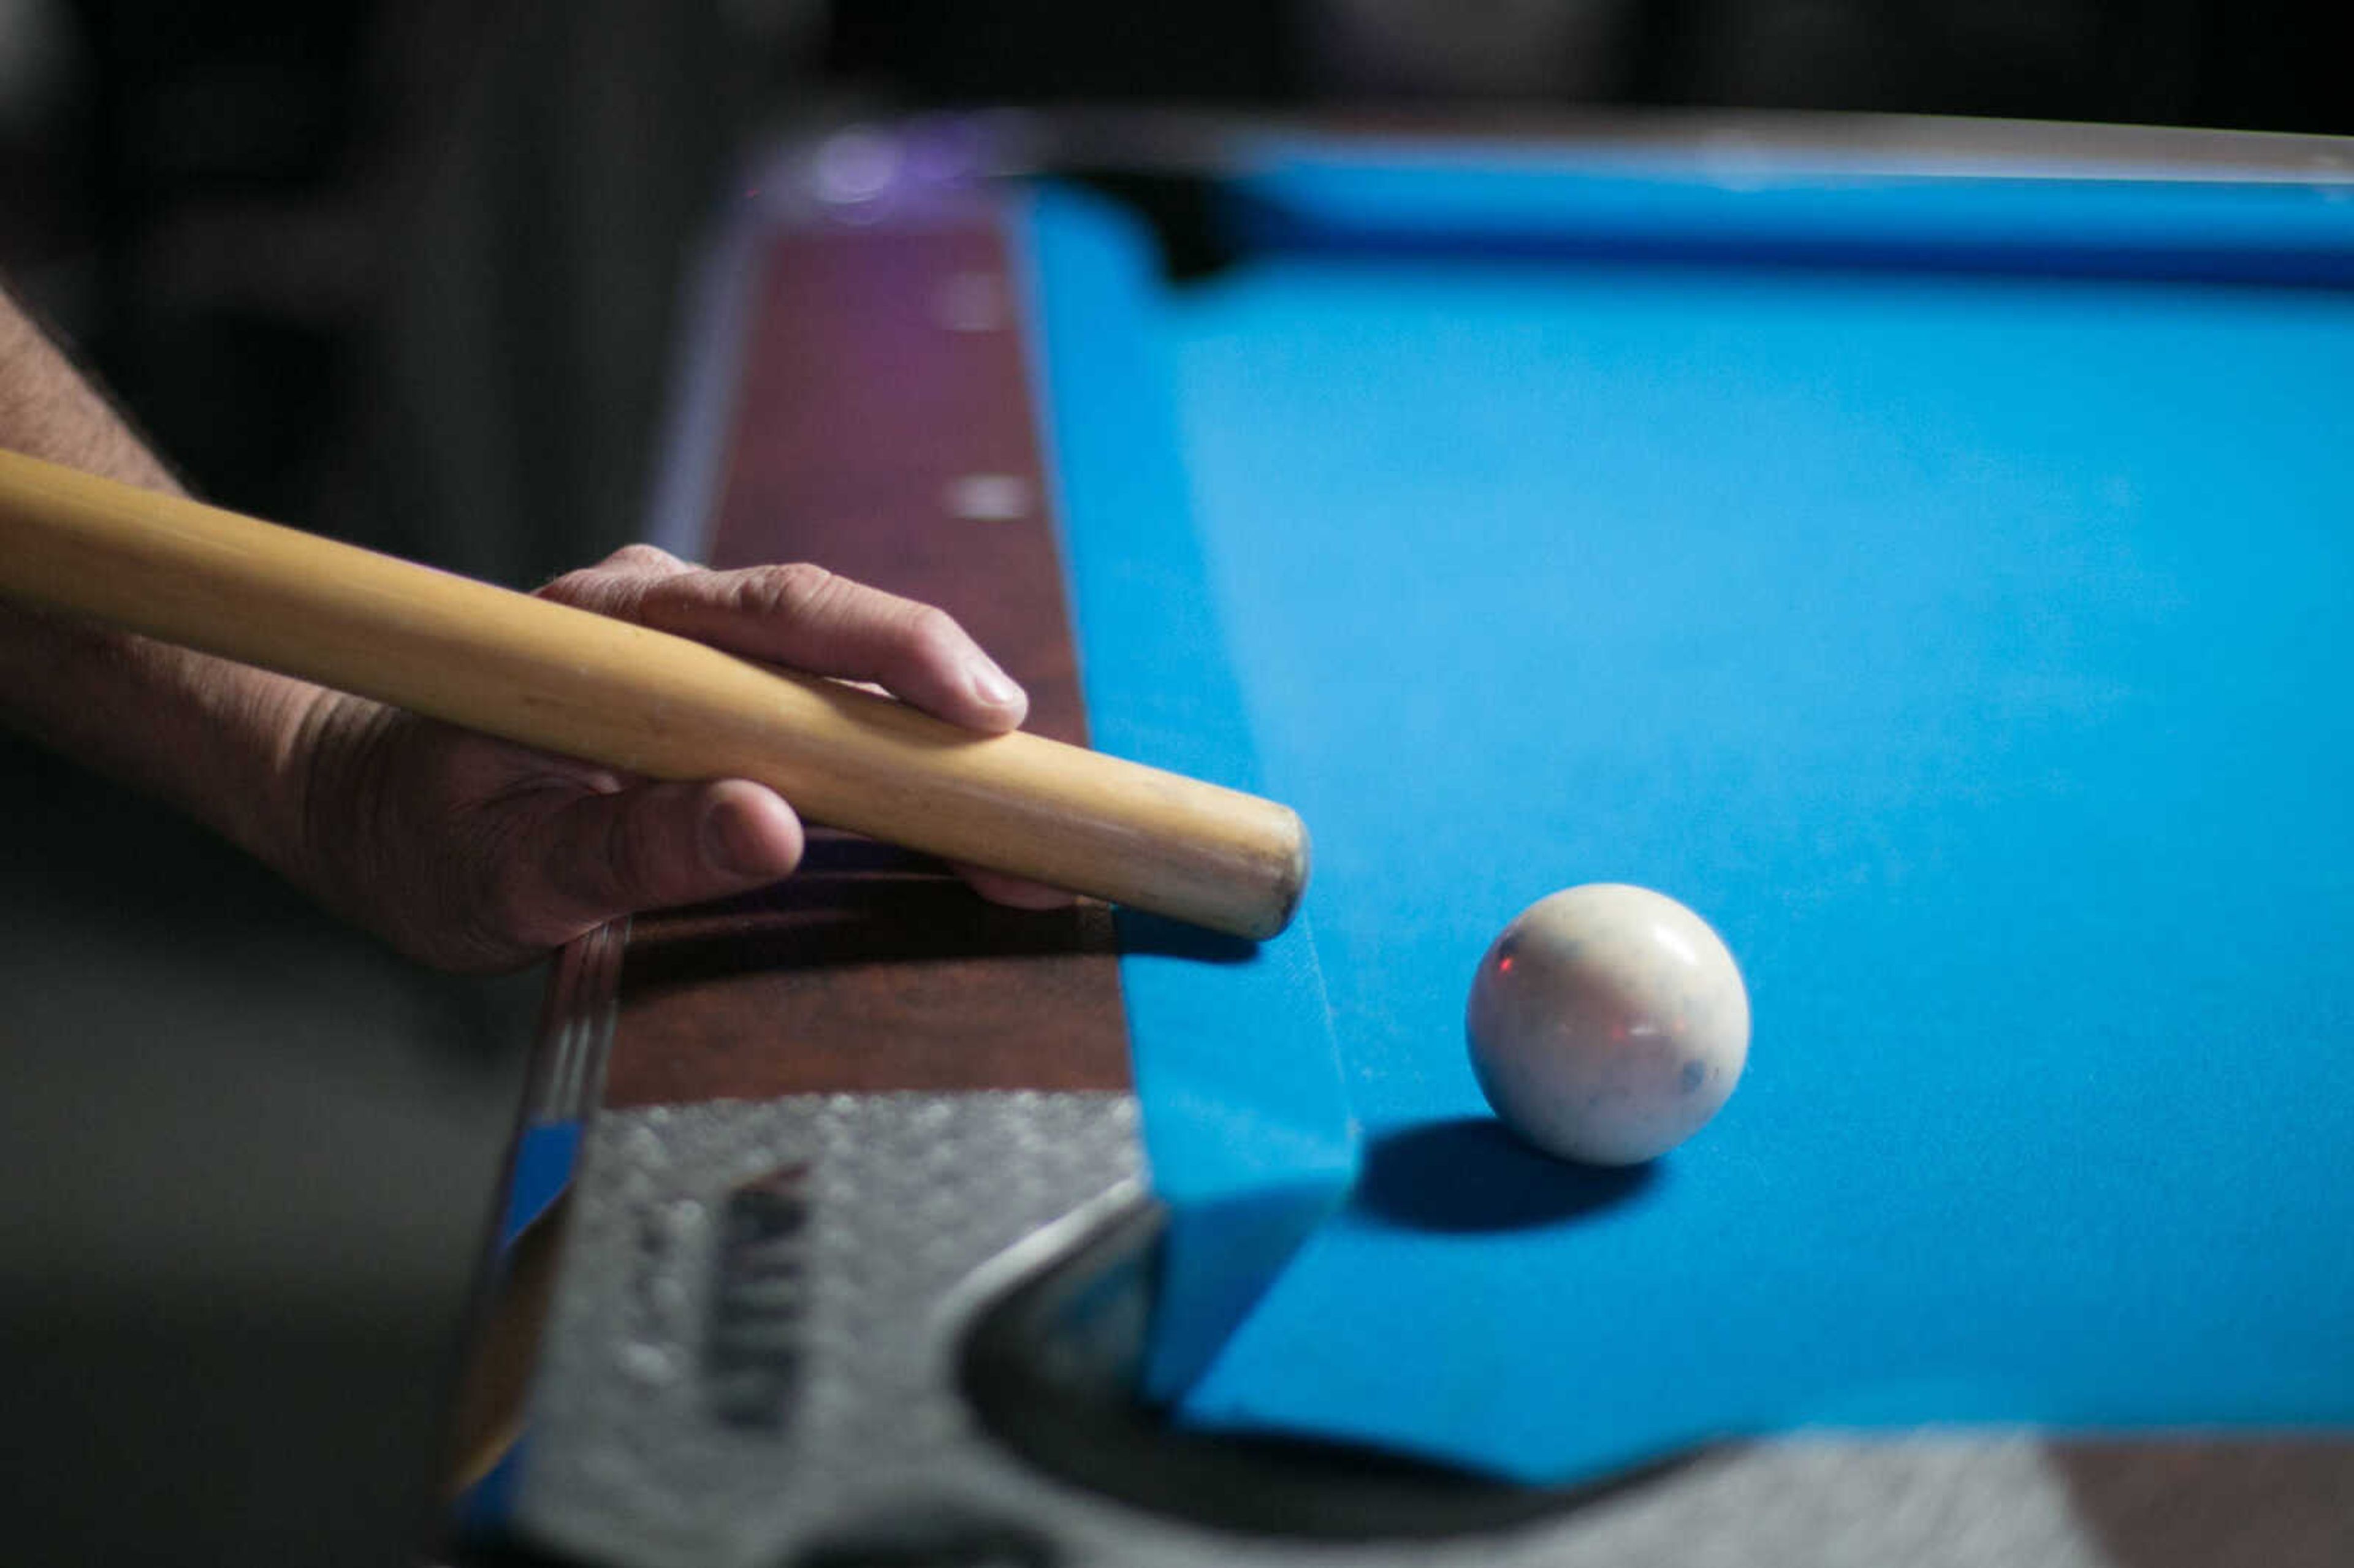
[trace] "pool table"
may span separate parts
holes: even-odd
[[[725,208],[693,291],[651,539],[717,566],[807,558],[951,609],[1032,690],[1035,729],[1287,800],[1314,833],[1317,870],[1294,927],[1257,946],[1097,906],[1031,913],[983,905],[941,865],[822,832],[801,874],[762,895],[599,932],[559,962],[501,1237],[503,1406],[469,1472],[466,1518],[528,1550],[619,1563],[1231,1562],[2327,1563],[2354,1542],[2354,146],[2313,139],[1907,121],[1672,119],[1505,132],[997,116],[844,129],[762,152]],[[1463,1049],[1466,990],[1494,931],[1545,892],[1596,880],[1659,887],[1708,917],[1744,965],[1756,1023],[1747,1077],[1714,1124],[1649,1166],[1585,1170],[1536,1155],[1487,1114]]]

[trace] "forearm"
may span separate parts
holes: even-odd
[[[0,601],[0,719],[43,743],[168,800],[301,882],[303,733],[322,690],[305,683],[47,612]],[[156,490],[178,491],[172,475],[6,296],[0,294],[0,447]]]

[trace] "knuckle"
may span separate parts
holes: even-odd
[[[569,573],[541,588],[535,596],[611,618],[631,620],[639,620],[647,587],[646,578],[618,574],[599,566]]]
[[[601,565],[605,568],[625,568],[640,571],[658,571],[669,573],[688,569],[685,562],[667,551],[648,544],[633,543],[624,546],[609,556]]]
[[[692,569],[667,552],[648,545],[629,545],[618,550],[595,566],[567,572],[537,590],[535,597],[621,619],[634,620],[649,588]]]
[[[930,605],[919,604],[912,606],[904,616],[900,630],[900,641],[907,655],[926,664],[953,663],[962,659],[968,641],[959,622],[946,611]]]
[[[760,567],[744,577],[739,590],[740,609],[796,622],[822,620],[840,599],[847,582],[821,566],[803,562]]]
[[[535,590],[535,597],[578,607],[587,606],[604,591],[609,580],[602,576],[603,567],[579,568],[560,576]]]

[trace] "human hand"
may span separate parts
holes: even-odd
[[[803,830],[789,801],[748,779],[663,783],[493,739],[345,694],[322,693],[303,718],[297,745],[302,777],[301,877],[331,904],[416,958],[442,968],[480,971],[516,967],[623,914],[731,895],[787,876],[802,855]],[[948,614],[804,565],[708,572],[647,546],[633,546],[542,588],[539,596],[810,673],[870,683],[941,719],[989,734],[1015,728],[1026,714],[1026,697]],[[1064,902],[1065,895],[1015,879],[969,868],[964,874],[986,897],[1031,908]]]

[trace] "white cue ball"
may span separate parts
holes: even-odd
[[[1503,929],[1480,962],[1471,990],[1466,1022],[1471,1061],[1481,1089],[1505,1124],[1532,1145],[1569,1160],[1626,1166],[1652,1160],[1682,1143],[1711,1119],[1732,1094],[1744,1066],[1751,1022],[1745,989],[1733,957],[1717,934],[1689,908],[1659,894],[1631,885],[1598,884],[1574,887],[1537,901]]]

